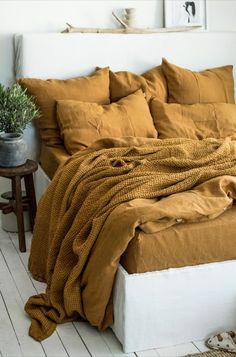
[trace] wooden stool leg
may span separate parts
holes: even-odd
[[[23,207],[22,200],[21,180],[21,176],[16,176],[12,178],[12,185],[13,193],[15,200],[15,212],[17,219],[18,230],[19,248],[21,252],[25,252],[26,250],[25,236],[24,227]]]
[[[37,208],[35,192],[33,179],[33,175],[31,174],[24,176],[24,179],[27,197],[29,201],[29,215],[30,219],[31,229],[33,232],[34,222],[35,224],[35,219]]]

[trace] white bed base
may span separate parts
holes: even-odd
[[[120,266],[118,270],[114,287],[114,320],[113,331],[122,344],[125,352],[131,352],[199,340],[219,331],[236,328],[236,260],[226,262],[206,264],[197,266],[173,269],[141,274],[129,274]],[[43,78],[51,77],[62,78],[78,75],[91,71],[96,65],[109,65],[116,70],[131,70],[140,72],[160,63],[160,58],[164,56],[181,65],[197,69],[216,66],[227,63],[236,63],[235,55],[230,49],[235,40],[235,34],[193,33],[183,34],[129,35],[73,34],[69,35],[53,34],[28,34],[16,37],[16,75]],[[35,176],[37,197],[39,198],[50,181],[40,167]],[[26,134],[31,150],[31,157],[36,157],[37,143],[31,139],[33,134],[36,138],[33,127]],[[202,45],[197,49],[199,56],[192,56],[196,50],[196,41]],[[188,52],[185,49],[186,38],[188,43]],[[185,55],[183,61],[178,51]],[[126,54],[121,59],[120,53]]]
[[[205,339],[211,334],[236,328],[236,284],[234,283],[236,274],[236,261],[226,261],[226,262],[206,264],[190,267],[179,268],[140,274],[129,274],[119,265],[114,291],[114,322],[113,331],[122,344],[125,352],[131,352],[180,344]]]

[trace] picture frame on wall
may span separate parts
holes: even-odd
[[[198,26],[206,30],[206,0],[164,0],[164,19],[165,27]]]

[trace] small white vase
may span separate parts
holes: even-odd
[[[131,28],[134,28],[136,24],[136,8],[125,8],[124,11],[124,18],[123,20],[126,25]]]

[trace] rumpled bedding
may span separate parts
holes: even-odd
[[[180,222],[195,222],[215,218],[231,207],[236,196],[236,142],[233,138],[224,140],[209,139],[198,141],[187,139],[172,139],[160,140],[128,137],[120,139],[111,138],[98,140],[93,146],[74,155],[59,169],[39,204],[34,231],[29,262],[29,269],[34,278],[47,283],[46,293],[30,297],[24,308],[32,319],[29,334],[37,340],[43,340],[52,334],[57,324],[82,318],[101,329],[107,328],[113,323],[112,304],[112,288],[120,258],[129,243],[135,235],[136,227],[147,232],[157,232]]]

